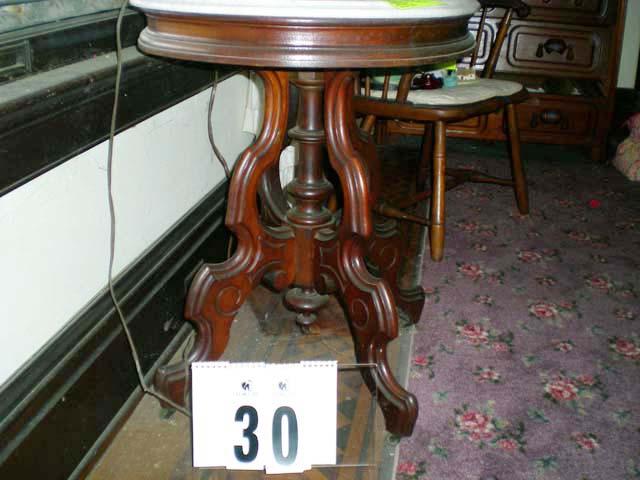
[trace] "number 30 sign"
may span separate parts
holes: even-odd
[[[194,467],[223,467],[241,470],[264,470],[268,473],[298,473],[317,465],[330,465],[336,463],[337,367],[334,360],[291,364],[240,363],[218,362],[196,362],[192,364],[193,458]]]

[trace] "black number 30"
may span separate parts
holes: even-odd
[[[297,456],[298,444],[298,429],[297,418],[295,412],[291,407],[283,406],[277,409],[274,414],[272,424],[272,437],[273,453],[277,462],[282,465],[289,465],[295,462]],[[235,415],[235,422],[244,422],[246,417],[248,417],[248,425],[243,431],[243,437],[248,440],[248,450],[245,452],[243,445],[234,445],[234,453],[237,460],[244,463],[252,462],[257,457],[259,446],[258,438],[254,433],[258,425],[258,413],[254,407],[245,405],[238,408]],[[287,418],[288,429],[288,451],[286,457],[283,452],[283,447],[282,424],[285,417]]]

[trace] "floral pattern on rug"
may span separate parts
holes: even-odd
[[[623,480],[640,479],[640,226],[640,185],[629,182],[611,166],[592,163],[576,151],[561,147],[523,145],[530,187],[531,214],[525,217],[517,213],[512,191],[495,186],[466,184],[447,193],[447,227],[444,261],[435,263],[425,254],[423,285],[428,293],[422,320],[417,326],[408,389],[417,396],[421,410],[413,436],[399,441],[397,480]],[[449,165],[464,163],[495,174],[510,175],[503,144],[487,145],[451,141],[449,148]]]

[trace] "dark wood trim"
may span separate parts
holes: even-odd
[[[0,479],[39,478],[46,472],[47,479],[67,479],[99,447],[95,442],[105,438],[105,429],[118,423],[113,421],[137,387],[137,379],[128,347],[108,293],[104,290],[44,349],[4,386],[0,394],[0,436],[2,443],[0,454]],[[227,183],[220,185],[195,207],[144,256],[131,267],[117,280],[115,287],[139,350],[143,368],[150,376],[153,367],[183,325],[183,308],[186,291],[196,270],[203,261],[221,261],[224,257],[229,234],[223,224]]]
[[[510,8],[515,10],[519,17],[527,17],[530,13],[531,9],[526,3],[521,0],[478,0],[482,8],[503,8],[507,9]]]
[[[14,189],[105,140],[108,136],[115,82],[115,67],[85,75],[50,89],[44,89],[24,98],[0,105],[0,143],[2,147],[0,162],[0,196]],[[141,56],[124,65],[117,130],[121,131],[207,88],[211,84],[213,68],[186,62],[170,62],[155,58]],[[222,67],[219,76],[224,77],[234,73],[230,67]]]

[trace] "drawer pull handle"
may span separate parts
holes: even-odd
[[[533,113],[531,117],[530,124],[530,128],[537,128],[539,124],[549,125],[552,126],[556,125],[560,127],[560,129],[565,130],[569,129],[569,123],[567,118],[560,111],[556,110],[549,109],[545,109],[538,115],[537,113]]]
[[[575,57],[574,55],[574,51],[573,46],[569,45],[567,49],[567,53],[566,57],[568,61],[573,61]]]
[[[536,57],[541,58],[543,57],[545,52],[548,54],[557,53],[561,55],[566,52],[566,57],[568,61],[573,61],[575,57],[574,53],[574,49],[572,45],[568,45],[563,39],[554,38],[550,38],[543,43],[539,43],[536,51]]]

